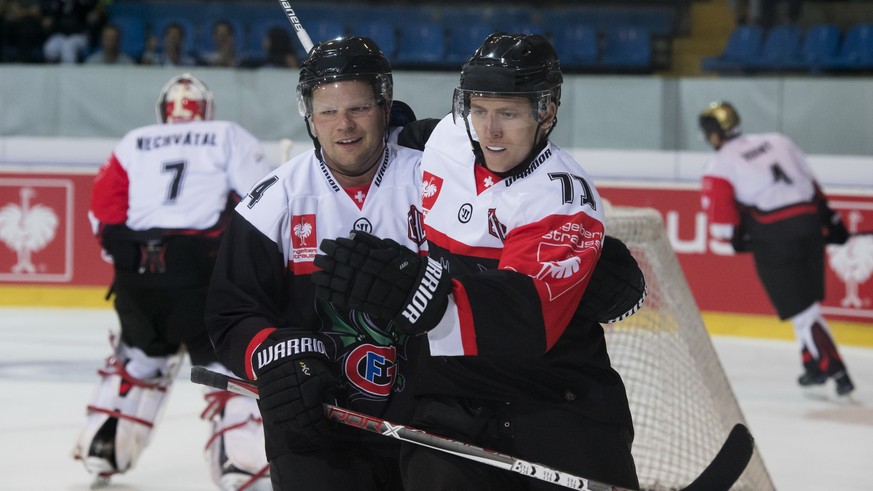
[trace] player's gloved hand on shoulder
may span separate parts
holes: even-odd
[[[367,233],[355,231],[348,238],[326,239],[321,242],[320,248],[323,253],[316,256],[314,263],[320,270],[312,274],[318,297],[340,306],[355,309],[380,318],[393,320],[399,330],[408,334],[421,334],[436,327],[446,310],[453,282],[438,261],[422,256],[390,239],[382,239]]]
[[[586,319],[594,319],[601,323],[609,323],[616,322],[628,317],[641,308],[647,293],[645,278],[637,262],[625,244],[620,240],[611,236],[606,236],[600,258],[595,266],[591,279],[580,302],[580,312]]]
[[[331,437],[331,426],[325,415],[322,404],[328,400],[336,383],[322,337],[315,334],[275,330],[254,351],[251,361],[259,393],[258,405],[265,423],[282,431],[290,433],[292,438],[303,438],[313,445],[327,445]]]

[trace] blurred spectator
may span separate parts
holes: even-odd
[[[43,61],[42,48],[45,39],[45,33],[42,26],[42,12],[40,6],[40,0],[0,0],[0,50],[0,61],[16,63],[38,63]]]
[[[211,34],[215,50],[203,53],[201,57],[201,63],[205,65],[219,67],[234,67],[240,64],[237,56],[235,34],[233,26],[227,21],[219,20],[212,27]]]
[[[106,22],[106,14],[102,4],[97,0],[42,0],[42,19],[44,30],[49,34],[42,49],[45,61],[69,64],[77,63],[84,57],[96,36]]]
[[[286,29],[279,27],[274,27],[267,32],[262,41],[262,45],[264,56],[260,57],[250,58],[243,61],[240,66],[250,68],[298,68],[299,62],[292,47],[292,42],[290,34]]]
[[[135,61],[129,56],[120,50],[121,32],[119,28],[113,24],[109,24],[104,27],[101,34],[101,40],[100,49],[88,56],[85,60],[85,64],[135,64]]]
[[[150,36],[144,53],[141,60],[141,64],[170,67],[181,66],[193,66],[197,64],[195,58],[188,53],[185,48],[185,39],[186,33],[183,27],[177,23],[171,23],[164,29],[162,45],[159,48],[156,36]]]
[[[759,25],[766,28],[779,24],[796,24],[800,16],[803,4],[803,0],[728,0],[734,11],[737,24]]]

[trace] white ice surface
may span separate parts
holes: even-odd
[[[108,332],[118,326],[112,310],[0,308],[0,491],[81,491],[89,489],[91,481],[82,464],[69,456],[84,419],[85,409],[97,381],[96,370],[109,353]],[[829,490],[864,491],[873,489],[873,350],[846,346],[840,348],[858,387],[853,402],[835,401],[832,384],[823,389],[824,399],[811,398],[795,385],[799,369],[797,350],[793,342],[717,337],[714,342],[777,490],[784,491]],[[185,364],[172,390],[167,410],[150,446],[130,473],[115,477],[106,491],[214,491],[202,450],[207,437],[207,424],[198,418],[204,406],[200,388],[187,381],[189,365]]]

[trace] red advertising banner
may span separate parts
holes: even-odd
[[[112,276],[111,266],[102,259],[98,243],[91,233],[87,214],[93,175],[69,174],[22,174],[0,173],[0,284],[48,284],[54,286],[69,285],[108,286]]]
[[[651,207],[658,210],[663,217],[668,236],[682,267],[700,310],[776,315],[757,277],[750,254],[734,254],[731,248],[709,238],[707,218],[700,205],[699,189],[695,187],[643,187],[601,186],[597,190],[615,206]],[[873,283],[870,279],[873,272],[873,235],[859,234],[843,246],[828,246],[826,258],[826,297],[822,305],[824,313],[834,318],[868,323],[873,317]],[[828,193],[831,207],[840,212],[850,232],[873,230],[873,196],[857,196]]]
[[[104,260],[87,218],[93,174],[22,173],[0,172],[0,286],[35,285],[105,287],[112,281],[111,265]],[[729,247],[710,239],[706,217],[700,208],[698,188],[692,186],[622,184],[598,185],[601,194],[615,206],[653,207],[662,214],[667,233],[700,309],[706,311],[775,315],[757,278],[751,258],[748,254],[733,254]],[[870,322],[873,317],[873,235],[854,236],[845,246],[829,246],[827,256],[827,292],[823,307],[826,315],[851,321]],[[840,212],[851,232],[873,231],[873,195],[857,196],[830,193],[831,206]]]

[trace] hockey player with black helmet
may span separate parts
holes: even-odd
[[[297,95],[298,107],[314,144],[314,150],[296,156],[263,179],[236,208],[218,258],[207,305],[209,332],[220,358],[238,375],[258,384],[272,482],[275,490],[343,490],[390,491],[400,489],[399,442],[343,426],[333,427],[326,419],[321,403],[328,402],[397,422],[408,421],[410,404],[397,402],[410,394],[410,345],[415,339],[395,329],[388,321],[317,299],[310,278],[316,268],[313,263],[320,238],[346,236],[351,229],[392,238],[418,254],[426,251],[419,208],[420,152],[391,143],[391,117],[394,104],[391,66],[373,39],[353,36],[317,43],[300,67]],[[408,119],[415,118],[404,104]]]
[[[702,205],[708,216],[710,236],[730,243],[736,252],[752,252],[757,273],[779,318],[792,322],[800,350],[803,372],[797,380],[804,387],[826,384],[829,379],[833,379],[838,396],[852,393],[854,386],[824,318],[820,305],[825,293],[824,252],[826,243],[842,244],[848,240],[848,233],[838,213],[832,210],[803,153],[790,138],[778,132],[745,134],[741,130],[739,112],[727,101],[714,101],[699,114],[698,123],[706,142],[717,151],[706,167],[702,179]]]
[[[453,94],[451,114],[440,120],[427,139],[422,160],[422,208],[430,256],[423,258],[389,240],[362,234],[323,243],[316,264],[323,270],[313,275],[320,296],[340,305],[352,305],[375,316],[391,318],[399,330],[423,338],[413,389],[417,401],[412,426],[633,490],[639,486],[631,450],[634,429],[622,379],[611,366],[600,321],[612,321],[634,312],[644,296],[644,280],[634,261],[626,282],[633,294],[606,309],[586,310],[584,297],[605,241],[604,205],[591,178],[575,160],[547,138],[556,125],[563,81],[558,58],[551,44],[540,35],[494,33],[488,37],[462,69],[460,83]],[[557,489],[552,485],[419,446],[404,445],[401,460],[404,487],[418,491],[454,489],[501,490]]]

